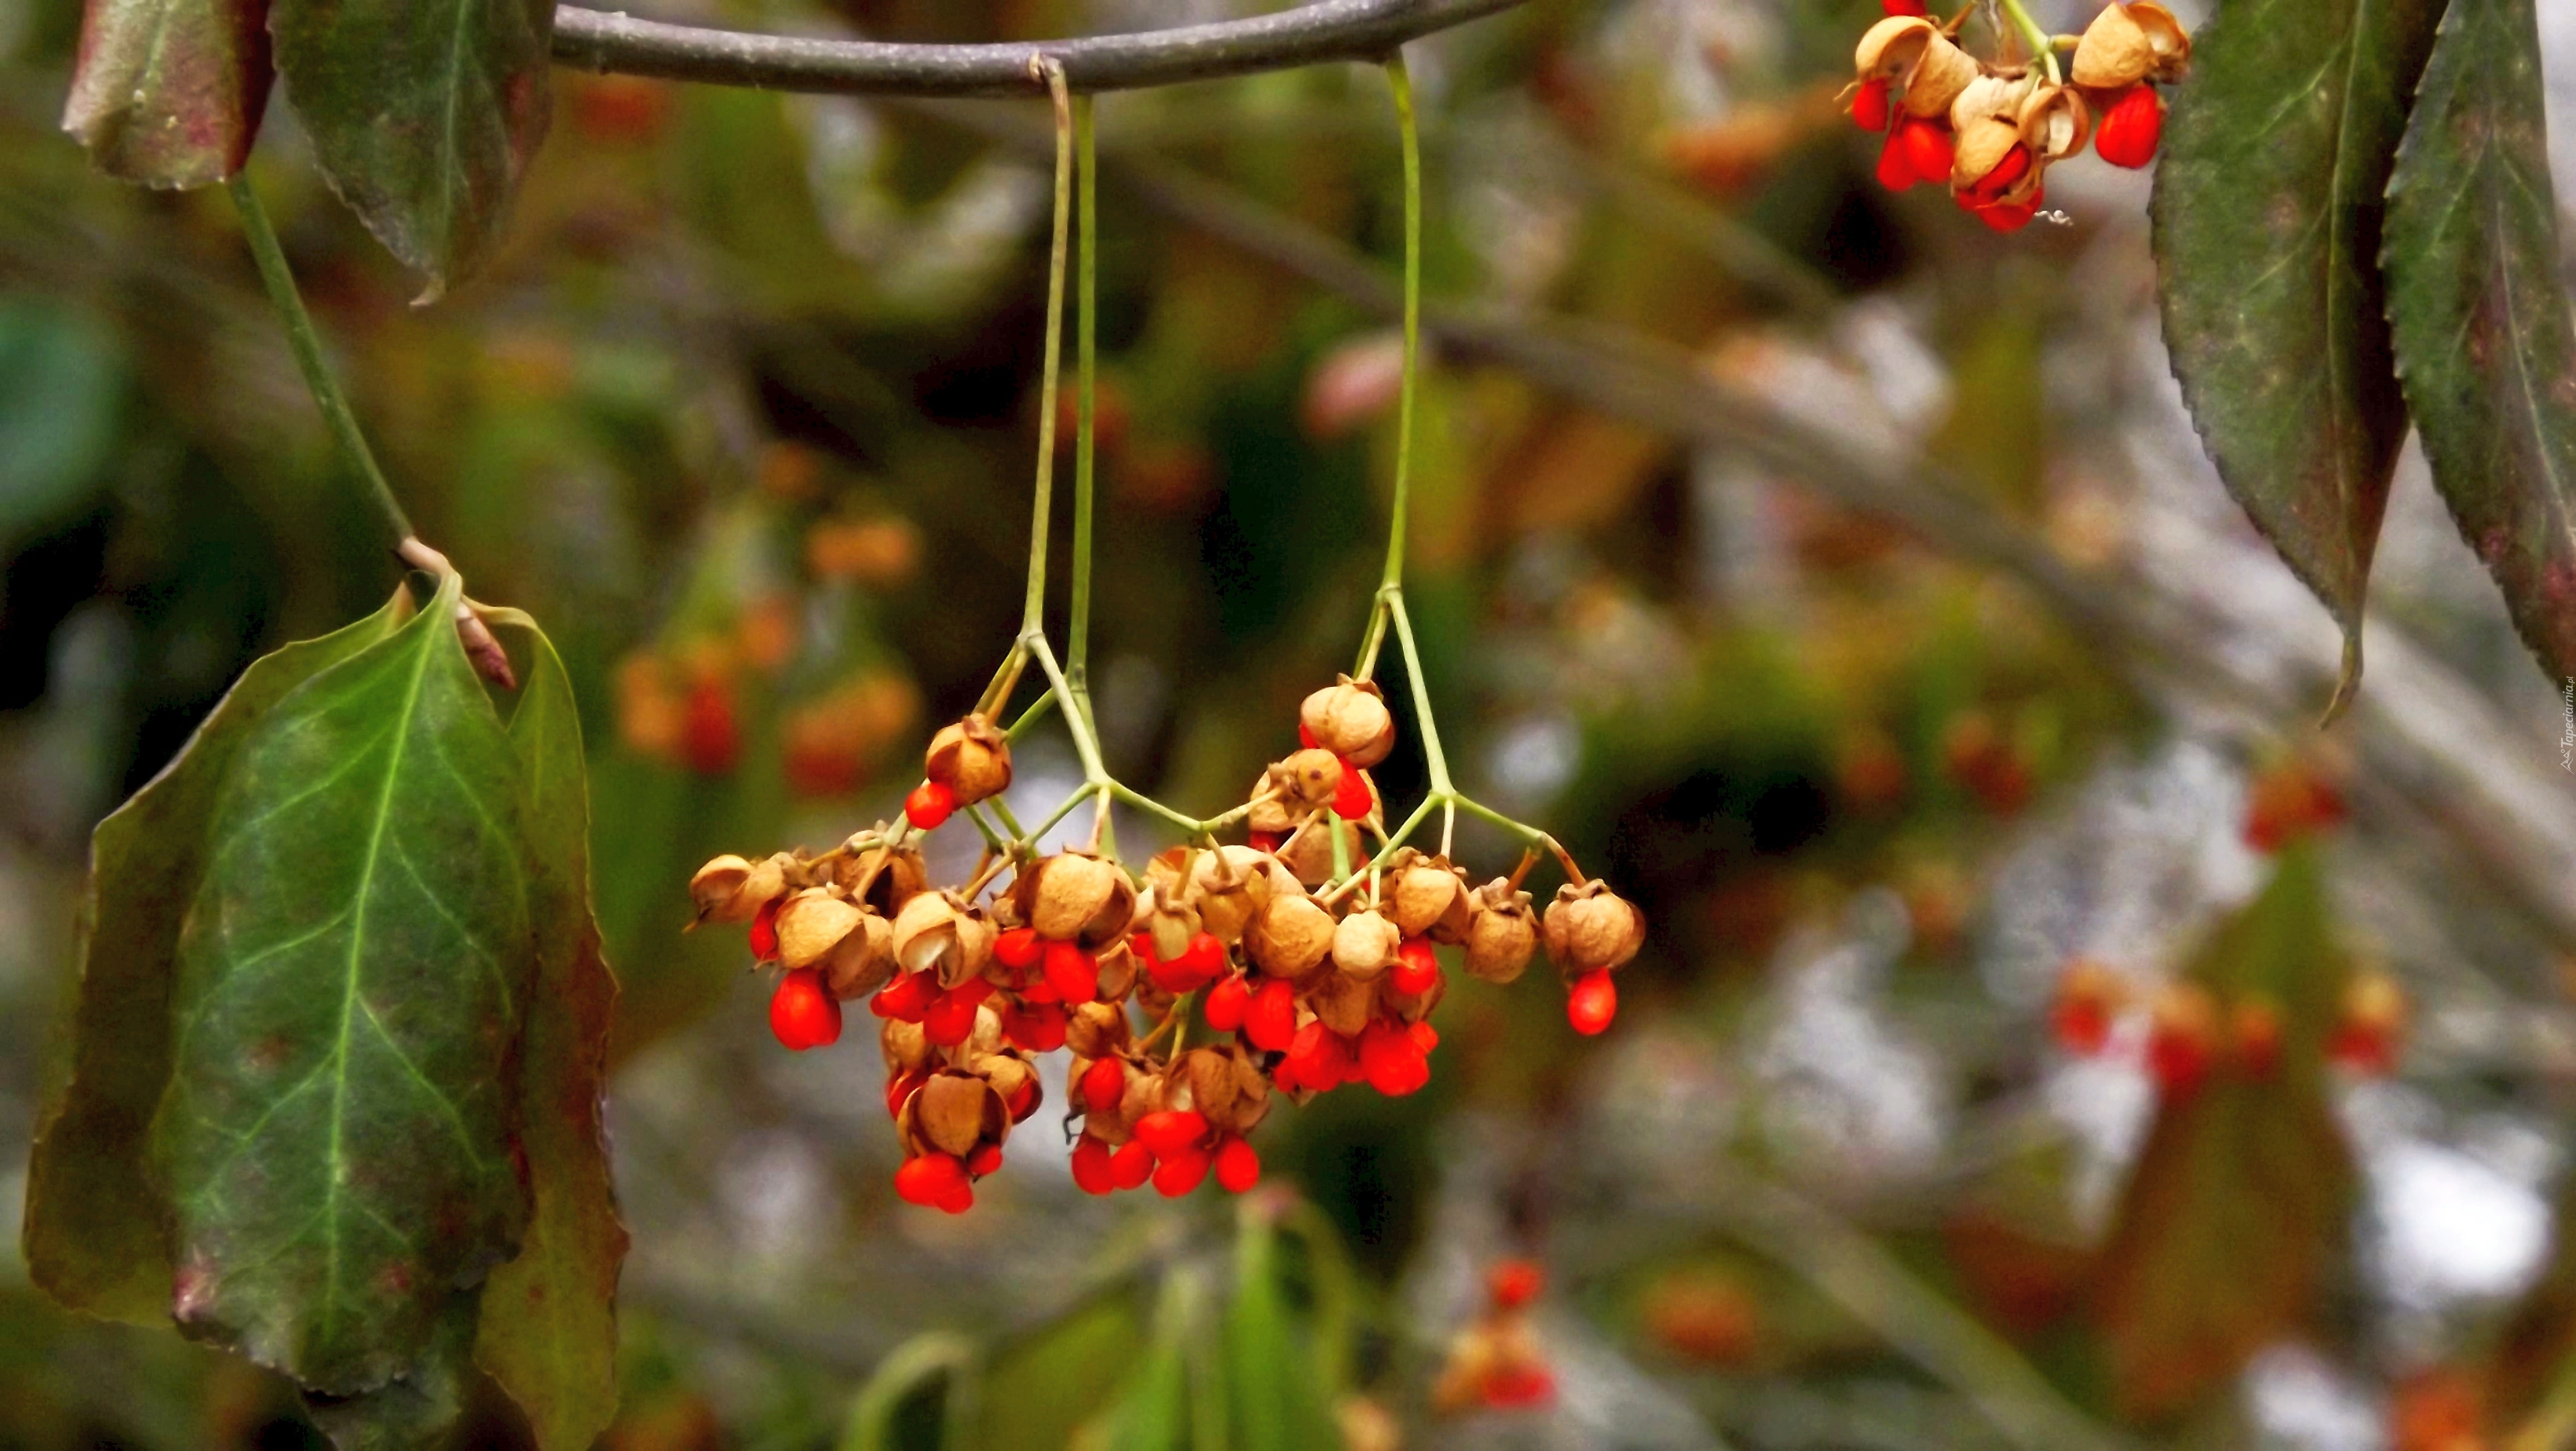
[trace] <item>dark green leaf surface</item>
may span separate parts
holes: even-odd
[[[511,199],[547,128],[552,0],[276,0],[271,28],[289,100],[312,139],[316,156],[333,187],[396,256],[428,275],[427,302],[486,255],[503,227]]]
[[[2325,603],[2345,632],[2345,693],[2357,681],[2366,582],[2405,425],[2378,269],[2386,183],[2439,14],[2438,0],[2229,0],[2196,39],[2193,73],[2175,92],[2152,207],[2167,341],[2186,402],[2225,485],[2291,568]]]
[[[255,139],[272,81],[266,0],[89,0],[62,126],[88,148],[95,164],[113,175],[162,187],[196,187],[223,180],[241,167]]]
[[[2277,1007],[2283,1026],[2280,1061],[2268,1076],[2253,1078],[2223,1064],[2195,1091],[2167,1100],[2135,1165],[2111,1240],[2103,1250],[2096,1302],[2121,1402],[2133,1413],[2158,1416],[2182,1410],[2209,1390],[2228,1384],[2252,1354],[2293,1330],[2310,1311],[2321,1274],[2342,1255],[2355,1179],[2351,1156],[2327,1097],[2324,1040],[2337,1011],[2348,968],[2329,942],[2322,876],[2312,845],[2287,849],[2264,893],[2223,926],[2190,974],[2229,1007],[2253,994]]]
[[[416,1451],[442,1445],[472,1397],[472,1352],[479,1297],[471,1292],[450,1297],[441,1314],[429,1351],[413,1369],[376,1390],[345,1397],[305,1396],[307,1414],[340,1451]]]
[[[163,1323],[171,1311],[172,1265],[169,1244],[145,1167],[148,1126],[170,1076],[170,1000],[182,921],[208,857],[208,834],[231,762],[265,729],[286,698],[308,680],[387,640],[409,608],[401,595],[383,611],[321,639],[289,645],[253,663],[162,773],[99,825],[93,835],[70,1066],[40,1113],[31,1159],[22,1247],[35,1283],[73,1310],[144,1323]]]
[[[617,1407],[615,1290],[629,1236],[618,1218],[600,1118],[608,1038],[618,987],[603,957],[589,899],[587,859],[588,806],[580,725],[570,682],[550,642],[518,611],[489,611],[486,620],[523,644],[525,686],[508,730],[520,764],[529,891],[537,956],[535,991],[525,1016],[521,1068],[521,1142],[528,1168],[532,1208],[519,1256],[495,1271],[485,1290],[474,1359],[519,1403],[544,1451],[581,1451],[604,1432]]]
[[[2576,333],[2561,276],[2535,12],[2531,0],[2453,0],[2424,78],[2389,190],[2385,267],[2399,370],[2436,482],[2464,537],[2499,583],[2517,627],[2554,681],[2576,676]]]
[[[455,638],[453,578],[433,603],[385,640],[314,676],[287,695],[240,750],[217,807],[209,860],[180,941],[171,1086],[153,1126],[154,1159],[174,1222],[175,1310],[183,1329],[290,1373],[310,1391],[341,1396],[376,1389],[420,1366],[449,1299],[515,1251],[529,1204],[512,1143],[513,1061],[534,969],[515,750]]]

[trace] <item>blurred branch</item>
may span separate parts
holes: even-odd
[[[557,7],[553,51],[559,62],[595,71],[781,90],[904,96],[1043,96],[1047,86],[1029,69],[1032,55],[1042,54],[1062,64],[1069,89],[1081,93],[1154,87],[1339,61],[1378,61],[1407,41],[1510,8],[1523,0],[1326,0],[1316,4],[1237,21],[1079,39],[968,45],[920,45],[768,35],[663,23],[569,5]]]

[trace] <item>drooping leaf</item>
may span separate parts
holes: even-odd
[[[1291,1451],[1336,1444],[1338,1437],[1333,1418],[1333,1383],[1311,1327],[1294,1310],[1288,1294],[1277,1229],[1267,1206],[1254,1200],[1241,1213],[1235,1255],[1236,1283],[1223,1321],[1227,1399],[1231,1420],[1230,1446],[1249,1451]]]
[[[79,509],[103,485],[107,460],[115,442],[123,372],[111,344],[77,314],[50,301],[29,297],[0,302],[0,552],[6,552]]]
[[[966,1444],[965,1433],[972,1414],[977,1358],[973,1344],[949,1332],[926,1332],[889,1352],[854,1399],[837,1446],[840,1451],[952,1451]]]
[[[2535,10],[2530,0],[2452,0],[2424,77],[2390,186],[2385,261],[2398,368],[2436,483],[2464,537],[2500,585],[2517,628],[2554,681],[2576,676],[2576,333],[2561,277]]]
[[[981,1377],[982,1389],[970,1444],[984,1447],[1069,1445],[1075,1442],[1076,1429],[1110,1396],[1146,1330],[1132,1295],[1103,1293],[1017,1343],[993,1354]]]
[[[439,1445],[464,1411],[471,1393],[473,1344],[479,1297],[470,1292],[453,1296],[442,1310],[429,1351],[414,1368],[377,1389],[346,1397],[305,1396],[306,1412],[339,1451],[414,1451]]]
[[[240,168],[253,145],[273,79],[265,0],[90,0],[85,13],[74,75],[62,125],[88,149],[95,164],[112,175],[161,187],[193,188],[224,180]]]
[[[458,588],[452,576],[429,607],[382,640],[296,686],[240,747],[216,808],[208,861],[179,941],[170,1086],[153,1124],[153,1165],[172,1220],[176,1317],[184,1330],[291,1374],[311,1393],[351,1396],[419,1372],[450,1299],[516,1250],[529,1205],[513,1146],[513,1067],[534,971],[516,753],[451,627]]]
[[[589,899],[587,789],[579,719],[569,678],[551,644],[531,619],[515,610],[493,610],[485,618],[505,635],[524,641],[525,681],[508,733],[518,755],[531,913],[538,964],[520,1055],[520,1143],[528,1169],[532,1208],[518,1257],[496,1269],[484,1291],[474,1359],[521,1406],[543,1451],[579,1451],[595,1442],[613,1418],[617,1402],[615,1290],[629,1235],[618,1217],[601,1122],[606,1056],[618,985],[604,959]]]
[[[2175,92],[2152,207],[2167,342],[2186,402],[2225,485],[2297,576],[2320,597],[2344,631],[2346,656],[2339,703],[2358,681],[2362,603],[2406,416],[2392,362],[2379,262],[2386,183],[2440,11],[2438,0],[2229,0],[2196,39],[2192,74]]]
[[[1149,1337],[1132,1358],[1133,1367],[1116,1401],[1103,1412],[1104,1444],[1125,1451],[1190,1451],[1201,1443],[1202,1428],[1211,1439],[1221,1434],[1212,1417],[1202,1416],[1200,1377],[1195,1374],[1193,1343],[1203,1328],[1205,1285],[1198,1271],[1182,1267],[1166,1275],[1157,1304]]]
[[[2326,1044],[2348,969],[2329,939],[2321,871],[2311,843],[2286,849],[2265,892],[2222,926],[2189,974],[2229,1011],[2250,1000],[2272,1006],[2282,1026],[2279,1057],[2266,1073],[2223,1064],[2198,1087],[2168,1096],[2132,1172],[2113,1234],[2102,1252],[2094,1299],[2120,1399],[2134,1415],[2180,1412],[2309,1314],[2323,1272],[2347,1238],[2354,1179],[2352,1158],[2327,1096]]]
[[[231,763],[266,727],[285,699],[305,682],[389,638],[408,612],[408,596],[400,593],[384,610],[323,638],[289,645],[253,663],[165,770],[96,827],[82,921],[78,998],[73,1010],[71,1063],[42,1108],[31,1155],[22,1246],[33,1280],[56,1300],[74,1310],[139,1323],[164,1323],[171,1310],[172,1256],[145,1165],[149,1125],[169,1079],[172,976],[185,914],[208,859],[210,828]]]
[[[311,138],[317,159],[334,188],[389,250],[429,278],[422,302],[432,300],[486,256],[502,229],[511,200],[548,127],[552,0],[276,0],[271,28],[289,101]]]

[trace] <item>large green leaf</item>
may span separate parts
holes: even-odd
[[[96,164],[113,175],[162,187],[196,187],[222,180],[238,170],[252,148],[272,82],[266,0],[88,0],[63,126],[86,146]]]
[[[2576,676],[2576,333],[2561,276],[2535,12],[2531,0],[2452,0],[2419,92],[2389,191],[2385,265],[2398,366],[2436,483],[2465,538],[2495,576],[2523,638],[2556,681]]]
[[[253,663],[164,771],[96,827],[90,877],[83,905],[78,997],[73,1008],[71,1062],[40,1111],[30,1166],[21,1245],[35,1283],[68,1308],[140,1323],[163,1323],[171,1311],[172,1265],[166,1230],[144,1168],[149,1122],[169,1080],[171,975],[185,914],[209,855],[209,830],[230,764],[266,727],[282,701],[308,680],[387,640],[408,613],[407,595],[400,594],[384,609],[323,639],[291,644]]]
[[[289,101],[311,137],[317,159],[335,189],[395,255],[428,275],[427,302],[484,258],[502,229],[511,199],[548,126],[552,0],[275,0],[271,27]]]
[[[311,1392],[345,1396],[379,1388],[421,1366],[449,1300],[517,1250],[529,1194],[513,1143],[513,1063],[535,967],[515,749],[455,637],[453,576],[429,607],[381,641],[296,686],[239,749],[216,810],[210,857],[179,941],[170,1088],[153,1123],[153,1163],[172,1218],[176,1315],[184,1330],[288,1372]]]
[[[1327,1368],[1333,1360],[1319,1353],[1315,1331],[1291,1304],[1272,1205],[1259,1199],[1248,1201],[1240,1215],[1235,1259],[1236,1283],[1223,1320],[1227,1399],[1233,1429],[1227,1445],[1247,1451],[1296,1451],[1339,1444],[1332,1401],[1339,1387]]]
[[[2365,588],[2406,417],[2393,366],[2379,265],[2385,187],[2439,14],[2438,0],[2229,0],[2196,40],[2193,72],[2175,94],[2152,206],[2167,344],[2187,403],[2224,483],[2291,568],[2327,605],[2346,635],[2343,698],[2357,681]]]
[[[2130,1178],[2114,1232],[2101,1254],[2095,1301],[2121,1401],[2133,1414],[2158,1415],[2183,1410],[2206,1391],[2228,1382],[2252,1354],[2293,1328],[2309,1313],[2322,1275],[2347,1244],[2354,1175],[2351,1154],[2328,1100],[2325,1041],[2338,1009],[2348,968],[2329,940],[2321,870],[2310,843],[2286,850],[2266,891],[2222,927],[2189,974],[2227,1005],[2254,998],[2275,1005],[2283,1026],[2280,1058],[2268,1073],[2253,1077],[2223,1065],[2210,1080],[2165,1102]]]
[[[843,1451],[955,1451],[968,1444],[979,1366],[974,1344],[952,1333],[935,1331],[916,1336],[887,1355],[854,1399],[837,1445]]]
[[[508,729],[519,756],[529,888],[537,954],[535,993],[525,1015],[520,1070],[520,1140],[528,1168],[533,1207],[518,1257],[495,1271],[484,1292],[475,1359],[523,1408],[543,1451],[577,1451],[592,1444],[611,1422],[617,1404],[615,1290],[628,1237],[617,1213],[601,1126],[601,1096],[617,985],[603,957],[590,903],[587,866],[588,806],[580,725],[569,678],[551,644],[525,614],[490,610],[487,620],[524,643],[521,698]]]

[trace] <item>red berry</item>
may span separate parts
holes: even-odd
[[[1004,1035],[1014,1046],[1031,1053],[1049,1052],[1064,1046],[1069,1020],[1064,1009],[1056,1004],[1023,1003],[1019,1006],[1005,1008],[1001,1015],[1001,1025]]]
[[[971,994],[962,987],[940,995],[921,1017],[921,1024],[929,1041],[936,1046],[953,1047],[962,1044],[973,1035],[980,1002],[980,995]]]
[[[1210,1126],[1205,1116],[1195,1110],[1164,1110],[1146,1115],[1135,1124],[1134,1140],[1143,1144],[1158,1159],[1168,1158],[1186,1151],[1199,1144],[1209,1134]]]
[[[906,817],[914,828],[924,831],[934,830],[944,823],[955,810],[956,803],[953,791],[947,785],[937,782],[925,782],[907,795],[904,806]]]
[[[683,757],[691,770],[703,775],[719,775],[733,770],[741,751],[741,734],[730,690],[719,676],[703,676],[691,686],[684,708],[681,740]]]
[[[1156,1161],[1151,1150],[1141,1141],[1132,1139],[1112,1154],[1111,1165],[1114,1187],[1121,1190],[1133,1190],[1143,1185],[1153,1174]]]
[[[903,1107],[914,1092],[918,1091],[927,1080],[927,1074],[914,1072],[898,1075],[889,1081],[886,1094],[887,1107],[890,1118],[899,1118]]]
[[[1617,993],[1609,970],[1603,969],[1584,975],[1573,984],[1569,995],[1567,1009],[1570,1024],[1577,1033],[1588,1036],[1600,1034],[1610,1026],[1617,1010]]]
[[[1335,814],[1345,819],[1356,820],[1366,817],[1375,805],[1374,795],[1363,772],[1345,762],[1341,779],[1333,797],[1332,808]]]
[[[899,1168],[894,1178],[896,1193],[907,1202],[928,1207],[946,1207],[946,1201],[958,1191],[972,1192],[964,1166],[955,1156],[932,1151],[909,1159]]]
[[[2028,175],[2033,163],[2032,154],[2027,146],[2015,145],[1983,176],[1975,180],[1963,195],[1963,203],[1972,206],[1987,205],[1992,203]]]
[[[1072,942],[1050,942],[1045,947],[1041,961],[1043,974],[1049,987],[1067,1004],[1082,1004],[1095,1000],[1098,994],[1098,969],[1095,955]]]
[[[1889,132],[1882,147],[1874,174],[1879,183],[1888,190],[1900,192],[1910,189],[1920,181],[1914,170],[1902,127]]]
[[[770,1023],[777,1040],[791,1050],[801,1051],[834,1043],[841,1034],[841,1004],[825,989],[818,971],[809,968],[792,971],[781,977],[770,1003]]]
[[[1909,165],[1918,179],[1936,182],[1951,176],[1955,158],[1955,140],[1948,130],[1932,121],[1917,117],[1910,117],[1900,123],[1893,135],[1903,140]]]
[[[1409,1095],[1424,1086],[1430,1077],[1427,1056],[1408,1031],[1384,1022],[1373,1023],[1360,1039],[1359,1058],[1369,1084],[1380,1093],[1392,1097]]]
[[[940,996],[934,976],[926,973],[911,973],[898,976],[871,1000],[871,1011],[878,1016],[913,1023],[920,1023],[928,1010]]]
[[[1517,1309],[1535,1299],[1544,1288],[1545,1276],[1541,1267],[1527,1259],[1514,1257],[1498,1261],[1489,1268],[1487,1278],[1489,1294],[1497,1308]]]
[[[2030,786],[2027,768],[2020,766],[2017,760],[2007,758],[1994,775],[1980,782],[1979,798],[1999,814],[2012,815],[2027,798]],[[2040,201],[2036,196],[2030,204],[1996,204],[1975,208],[1974,213],[1989,229],[2006,233],[2021,231],[2036,217]]]
[[[1439,1036],[1436,1030],[1427,1019],[1416,1021],[1410,1025],[1408,1031],[1423,1052],[1427,1055],[1437,1047]]]
[[[1281,833],[1255,830],[1249,832],[1247,836],[1248,845],[1257,852],[1274,853],[1282,842]]]
[[[1211,933],[1202,931],[1193,937],[1184,952],[1181,961],[1187,964],[1194,979],[1201,985],[1212,981],[1224,972],[1229,964],[1226,950],[1223,943]]]
[[[2149,165],[2159,147],[2165,111],[2164,102],[2155,87],[2141,82],[2125,91],[2108,107],[2096,132],[2096,151],[2105,162],[2125,168],[2136,169]]]
[[[1244,977],[1238,974],[1221,979],[1210,989],[1204,1008],[1206,1019],[1211,1028],[1220,1033],[1232,1033],[1241,1028],[1247,1015],[1251,992]]]
[[[993,951],[995,959],[1005,967],[1015,972],[1022,972],[1037,964],[1043,950],[1043,944],[1033,927],[1019,927],[1001,933],[996,940]]]
[[[1318,1092],[1327,1091],[1340,1085],[1353,1056],[1350,1041],[1334,1032],[1319,1019],[1298,1028],[1288,1051],[1284,1068],[1291,1072],[1297,1082]]]
[[[1882,133],[1887,129],[1890,117],[1889,88],[1887,80],[1873,79],[1861,84],[1853,99],[1851,114],[1856,125],[1867,132]]]
[[[1297,735],[1302,748],[1313,749],[1318,746],[1318,741],[1311,730],[1301,718],[1297,727]]]
[[[986,1143],[974,1150],[965,1161],[966,1171],[972,1176],[980,1178],[996,1171],[1003,1165],[1003,1149],[998,1143]]]
[[[1243,1194],[1259,1182],[1261,1167],[1257,1152],[1242,1138],[1234,1137],[1227,1140],[1215,1155],[1214,1170],[1220,1184],[1228,1193]]]
[[[1164,1157],[1152,1176],[1156,1192],[1168,1198],[1176,1198],[1190,1193],[1205,1179],[1211,1163],[1211,1153],[1203,1147],[1191,1147],[1173,1155]]]
[[[1489,1407],[1504,1409],[1525,1408],[1547,1404],[1553,1399],[1555,1389],[1552,1373],[1543,1365],[1515,1364],[1495,1369],[1487,1374],[1481,1386],[1482,1397]],[[1891,6],[1906,0],[1886,0]]]
[[[1112,1152],[1103,1141],[1085,1133],[1078,1140],[1071,1154],[1072,1177],[1082,1192],[1096,1196],[1108,1194],[1116,1187],[1112,1165]]]
[[[775,924],[775,920],[784,899],[778,898],[760,906],[749,928],[749,945],[757,962],[776,961],[779,951],[779,941]]]
[[[1926,0],[1881,0],[1886,15],[1904,17],[1922,17],[1928,13]]]
[[[1390,976],[1392,986],[1397,993],[1410,996],[1427,993],[1440,984],[1441,976],[1432,944],[1425,938],[1412,938],[1401,943]]]
[[[1124,1095],[1127,1076],[1125,1066],[1119,1059],[1105,1057],[1096,1061],[1084,1073],[1079,1084],[1080,1097],[1088,1113],[1104,1117],[1115,1113]]]
[[[1290,1047],[1296,1031],[1294,990],[1286,979],[1273,978],[1265,982],[1252,997],[1244,1018],[1243,1032],[1254,1047],[1263,1051],[1285,1051]]]

